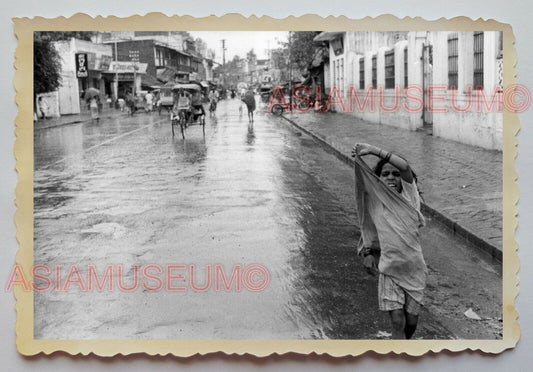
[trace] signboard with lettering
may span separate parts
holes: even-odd
[[[107,71],[109,68],[109,66],[112,61],[112,57],[107,55],[101,55],[99,59],[98,60],[99,63],[97,63],[96,69],[102,71]]]
[[[148,65],[147,63],[126,62],[116,61],[112,61],[109,65],[109,70],[106,72],[115,73],[145,73]]]
[[[123,73],[118,75],[118,81],[134,81],[134,74],[132,73]]]
[[[92,52],[84,52],[87,56],[87,65],[89,70],[96,70],[96,60],[97,58],[96,53]]]
[[[77,53],[75,54],[76,62],[76,77],[79,78],[87,78],[88,76],[88,64],[87,53]]]

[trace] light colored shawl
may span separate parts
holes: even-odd
[[[360,157],[355,158],[355,188],[356,204],[361,232],[362,242],[359,246],[358,254],[363,247],[380,247],[381,253],[378,268],[381,273],[388,276],[416,300],[421,303],[426,280],[426,267],[419,239],[419,227],[424,225],[424,219],[419,210],[414,207],[400,194],[380,180]]]

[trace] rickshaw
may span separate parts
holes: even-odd
[[[172,110],[173,104],[173,97],[172,90],[173,86],[174,85],[170,86],[166,84],[164,86],[160,88],[158,96],[158,100],[156,103],[159,114],[161,114],[162,109],[167,111],[165,112],[169,112]]]
[[[269,83],[263,83],[260,87],[259,92],[263,103],[268,104],[271,95],[273,91],[273,85]]]
[[[179,125],[183,139],[184,137],[184,129],[191,125],[201,125],[203,133],[205,134],[205,112],[198,108],[193,107],[192,102],[192,95],[196,93],[201,93],[201,87],[196,84],[175,84],[172,89],[174,98],[174,105],[171,111],[170,117],[173,137],[175,134],[175,126]]]

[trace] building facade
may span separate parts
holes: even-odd
[[[119,97],[125,95],[127,91],[137,91],[155,89],[157,85],[161,85],[170,81],[183,82],[188,82],[199,78],[199,73],[203,67],[203,63],[202,58],[194,56],[186,52],[177,50],[173,47],[158,40],[142,38],[141,39],[106,41],[106,45],[110,45],[113,50],[113,60],[118,62],[137,63],[146,65],[145,73],[135,77],[135,82],[131,73],[118,79],[115,83],[116,87],[116,95]]]
[[[94,88],[99,89],[102,103],[106,95],[111,94],[111,81],[106,77],[105,73],[109,68],[112,58],[112,51],[109,45],[96,44],[89,41],[72,38],[68,40],[54,42],[54,46],[58,52],[61,59],[61,74],[62,82],[57,95],[58,110],[60,115],[71,114],[77,114],[86,107],[83,97],[83,92],[89,88]],[[76,54],[87,54],[87,77],[78,77],[76,73]]]
[[[501,150],[503,116],[501,111],[502,89],[502,36],[500,32],[475,32],[471,31],[449,32],[323,32],[316,37],[314,41],[329,43],[329,75],[326,79],[326,90],[330,95],[330,102],[337,111],[344,111],[370,122],[391,125],[411,130],[427,128],[433,135],[484,148]]]

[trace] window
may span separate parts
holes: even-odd
[[[458,33],[453,33],[448,36],[448,90],[457,90],[458,84]]]
[[[344,58],[341,58],[334,61],[333,62],[333,81],[334,87],[338,89],[340,94],[343,95],[344,93]]]
[[[334,52],[335,56],[339,56],[339,55],[343,54],[343,39],[341,38],[336,39],[331,41],[331,46]]]
[[[165,66],[169,66],[172,65],[171,56],[169,51],[165,49],[164,52],[164,64]]]
[[[375,54],[372,58],[372,86],[373,88],[377,88],[377,57]]]
[[[409,48],[405,47],[403,52],[404,58],[404,86],[405,88],[408,87],[408,49]]]
[[[385,88],[394,88],[395,83],[395,79],[394,74],[395,74],[394,65],[394,50],[392,50],[385,53]]]
[[[473,85],[475,90],[483,89],[483,71],[484,37],[484,32],[474,32],[474,68]]]
[[[498,70],[497,79],[497,83],[500,88],[500,92],[503,85],[503,44],[502,31],[498,32],[498,48],[497,61],[496,59],[497,65],[497,72]]]
[[[341,95],[344,96],[344,58],[341,58],[339,61],[339,78],[338,85]]]
[[[364,67],[364,57],[361,57],[359,61],[359,89],[364,90],[365,86],[365,79],[364,72],[365,74]]]
[[[164,55],[163,50],[159,49],[156,49],[156,59],[155,64],[156,62],[156,67],[160,67],[164,66]]]

